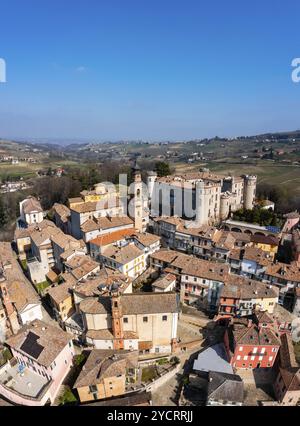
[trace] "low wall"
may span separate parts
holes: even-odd
[[[49,395],[47,391],[41,399],[29,398],[31,397],[26,397],[11,389],[2,384],[0,384],[0,395],[4,396],[5,398],[13,403],[18,405],[33,406],[44,406],[49,398]]]
[[[153,392],[154,391],[164,384],[173,377],[180,371],[181,367],[181,365],[179,364],[167,373],[160,377],[154,381],[145,386],[144,390]]]
[[[177,344],[176,353],[181,352],[198,347],[200,351],[201,345],[201,344],[203,341],[203,339],[198,339],[188,342],[181,342]]]

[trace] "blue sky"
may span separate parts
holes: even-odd
[[[0,55],[7,62],[7,83],[0,85],[0,137],[39,138],[90,138],[100,140],[132,139],[169,140],[261,133],[267,131],[292,130],[300,128],[300,85],[291,81],[291,59],[300,56],[300,35],[299,31],[300,3],[295,0],[277,1],[229,1],[109,0],[1,0]]]

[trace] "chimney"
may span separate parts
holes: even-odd
[[[252,319],[248,319],[247,327],[250,328],[252,325]]]

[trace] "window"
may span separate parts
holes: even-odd
[[[239,351],[243,351],[243,347],[241,345],[239,348]]]
[[[239,354],[237,357],[237,360],[240,360],[241,358],[241,356]]]
[[[244,357],[244,360],[247,360],[248,358],[248,356],[246,354]]]
[[[124,317],[123,320],[124,323],[128,323],[128,318],[126,317]]]
[[[269,358],[269,361],[272,361],[273,359],[273,357],[271,355]]]
[[[143,317],[143,322],[148,322],[148,317]]]
[[[162,317],[162,321],[167,321],[167,315],[163,315]]]
[[[272,348],[272,352],[276,352],[277,350],[277,348]]]

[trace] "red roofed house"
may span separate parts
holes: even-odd
[[[280,339],[270,327],[263,326],[263,323],[254,323],[250,320],[245,318],[246,319],[233,319],[225,333],[224,340],[225,347],[228,355],[229,361],[233,367],[240,368],[248,368],[252,369],[261,367],[264,368],[273,366],[280,347]]]

